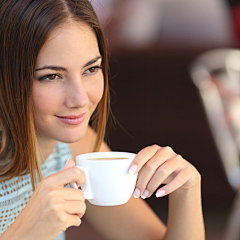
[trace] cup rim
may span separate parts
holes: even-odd
[[[86,153],[78,155],[76,158],[77,161],[82,160],[80,161],[99,161],[97,162],[103,161],[101,162],[110,161],[126,161],[133,160],[137,154],[128,152],[110,151],[112,152],[98,152]],[[104,157],[111,158],[127,158],[125,159],[113,159],[115,160],[98,159],[96,160],[96,158],[106,158]]]

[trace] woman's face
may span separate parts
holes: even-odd
[[[104,82],[101,67],[101,57],[99,50],[96,36],[92,29],[84,23],[78,22],[70,22],[62,25],[53,31],[48,39],[43,46],[38,55],[35,70],[35,74],[33,84],[33,103],[35,124],[37,132],[38,141],[54,140],[71,143],[80,140],[85,135],[90,118],[103,94]]]

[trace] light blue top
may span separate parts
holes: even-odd
[[[0,237],[6,229],[14,222],[16,218],[22,210],[26,205],[33,192],[32,189],[30,174],[20,177],[15,177],[7,181],[0,181]],[[46,160],[42,165],[42,171],[43,177],[47,177],[47,176],[55,173],[63,169],[67,160],[72,157],[72,154],[68,144],[59,142],[53,152]],[[65,233],[63,233],[55,240],[65,240]]]

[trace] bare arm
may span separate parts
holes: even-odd
[[[152,210],[145,201],[140,199],[136,199],[132,197],[129,202],[125,204],[120,206],[108,207],[104,207],[94,206],[87,202],[87,210],[85,216],[91,225],[106,239],[113,240],[113,239],[144,240],[148,239],[149,240],[153,239],[155,240],[164,238],[166,228],[165,226]]]
[[[184,240],[188,239],[201,240],[205,239],[201,205],[201,201],[199,185],[197,185],[186,192],[181,190],[178,190],[170,194],[169,199],[169,208],[167,228],[165,226],[148,205],[141,199],[136,199],[132,197],[128,203],[124,205],[116,207],[102,207],[94,206],[87,202],[87,210],[85,216],[92,226],[106,239],[124,239],[149,240],[153,239],[155,240],[159,239],[170,240]]]
[[[179,189],[175,191],[169,195],[169,207],[167,228],[167,232],[165,240],[175,240],[173,239],[183,240],[187,239],[201,240],[205,239],[205,234],[203,218],[202,213],[201,192],[200,185],[200,175],[199,179],[196,185],[189,189],[183,190],[184,189]]]

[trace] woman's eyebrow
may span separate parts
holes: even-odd
[[[98,60],[102,58],[101,56],[98,56],[96,57],[88,62],[89,63],[87,63],[83,66],[86,67],[93,64],[98,61]]]
[[[66,71],[68,70],[62,67],[49,65],[45,65],[45,66],[41,68],[35,69],[35,71],[46,70],[44,69],[49,69],[57,71]]]
[[[48,69],[58,71],[67,71],[67,69],[59,66],[48,65],[45,65],[45,66],[34,70],[37,71]],[[101,56],[97,56],[97,57],[91,60],[84,65],[84,67],[86,67],[93,64],[98,61],[98,60],[102,58]]]

